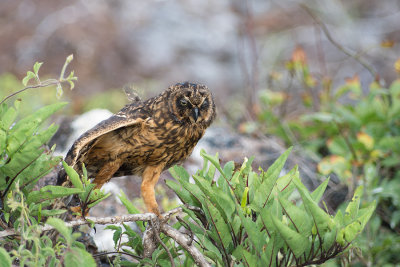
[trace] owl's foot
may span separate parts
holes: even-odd
[[[159,221],[163,223],[166,222],[167,218],[163,218],[165,217],[160,213],[158,206],[158,205],[156,206],[149,206],[147,207],[149,212],[152,213],[154,213],[157,217]]]

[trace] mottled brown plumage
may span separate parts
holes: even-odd
[[[138,175],[142,177],[141,193],[148,211],[161,215],[154,194],[154,187],[158,180],[161,172],[176,164],[181,162],[188,157],[208,126],[212,123],[216,114],[214,101],[211,93],[206,86],[185,82],[170,87],[157,97],[151,98],[146,101],[138,101],[127,105],[116,114],[104,121],[85,133],[73,144],[66,157],[65,161],[77,171],[81,172],[83,162],[86,166],[89,176],[93,178],[98,188],[114,177],[129,175]],[[64,184],[68,182],[64,172],[58,179],[58,184]]]

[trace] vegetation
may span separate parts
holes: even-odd
[[[218,157],[201,152],[204,161],[203,168],[191,177],[182,167],[176,166],[169,170],[176,181],[167,181],[167,185],[174,191],[183,203],[181,215],[167,222],[182,235],[214,266],[302,266],[321,263],[341,255],[342,260],[355,254],[362,261],[378,264],[397,261],[395,253],[399,239],[394,233],[398,230],[400,218],[398,195],[399,181],[399,140],[400,102],[400,81],[396,80],[387,89],[374,82],[368,94],[363,95],[358,77],[353,78],[333,94],[329,83],[319,83],[311,75],[301,50],[297,50],[287,68],[304,86],[306,94],[304,105],[306,111],[300,120],[280,119],[278,111],[282,111],[287,100],[282,92],[265,91],[261,97],[264,107],[259,115],[258,128],[264,130],[264,124],[280,123],[271,132],[282,137],[288,143],[304,146],[322,160],[317,167],[323,176],[333,172],[348,185],[353,196],[351,202],[333,214],[328,213],[320,201],[328,183],[328,178],[311,193],[303,186],[296,167],[282,176],[285,162],[291,150],[286,151],[268,170],[253,171],[251,165],[253,158],[246,159],[238,169],[232,161],[221,167]],[[73,188],[48,185],[38,189],[38,181],[51,172],[61,162],[61,158],[52,156],[53,148],[49,149],[45,146],[57,129],[55,125],[45,126],[46,120],[66,104],[62,103],[47,105],[33,113],[17,118],[21,100],[17,99],[12,107],[7,104],[11,100],[7,96],[0,104],[0,191],[1,195],[0,240],[0,261],[8,267],[13,263],[22,266],[70,266],[81,264],[96,266],[95,255],[90,254],[76,232],[58,217],[67,210],[53,207],[54,201],[76,194],[83,210],[97,204],[108,196],[95,189],[85,171],[82,177],[64,163],[64,167],[71,178]],[[135,224],[111,225],[117,255],[108,260],[117,266],[157,265],[164,266],[175,265],[192,266],[196,261],[191,252],[174,238],[158,230],[151,218]],[[23,80],[25,87],[17,93],[33,88],[56,86],[58,96],[62,93],[62,87],[66,82],[72,89],[76,78],[72,72],[64,79],[65,70],[72,58],[68,57],[59,79],[41,81],[38,74],[41,64],[37,63]],[[146,229],[160,237],[150,256],[146,254]],[[120,199],[130,214],[139,212],[122,193]],[[325,93],[316,98],[311,93],[317,84],[323,85]],[[342,104],[340,100],[346,94],[356,96],[351,105]],[[54,229],[60,234],[56,237],[46,234],[48,229]],[[379,215],[373,212],[378,202]],[[362,255],[358,253],[357,246],[363,251]],[[34,78],[35,84],[27,85]],[[371,236],[377,237],[371,243]]]
[[[357,255],[362,264],[381,266],[385,264],[395,264],[400,261],[399,252],[400,211],[399,201],[400,175],[400,79],[392,81],[387,87],[382,85],[383,81],[376,80],[370,84],[368,88],[363,88],[358,76],[347,79],[345,83],[337,88],[332,88],[333,81],[326,77],[318,79],[310,73],[306,54],[299,46],[293,53],[292,58],[286,65],[287,75],[293,87],[287,86],[277,73],[271,76],[271,84],[275,90],[264,90],[260,97],[262,108],[258,118],[258,128],[281,137],[289,145],[300,146],[317,159],[319,173],[324,176],[334,173],[348,186],[350,194],[354,192],[359,184],[364,186],[364,202],[378,201],[378,212],[373,215],[372,222],[365,234],[359,237],[359,242],[362,252]],[[294,87],[299,90],[303,100],[301,110],[297,116],[289,118],[285,113],[290,103],[290,97],[294,92]],[[400,75],[400,58],[395,64],[395,68]]]

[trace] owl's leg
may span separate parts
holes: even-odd
[[[163,166],[149,166],[147,167],[146,167],[142,175],[141,193],[145,204],[148,211],[154,213],[159,217],[161,217],[161,214],[159,210],[157,202],[156,203],[154,188],[158,180],[163,169]]]

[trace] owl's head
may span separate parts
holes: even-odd
[[[171,87],[170,88],[170,101],[169,101],[172,112],[177,121],[184,123],[193,124],[199,124],[208,127],[214,119],[216,114],[214,100],[212,95],[208,88],[204,85],[186,82],[184,83],[179,83]]]

